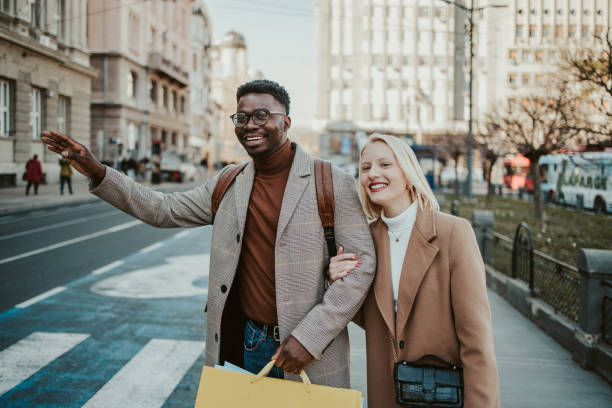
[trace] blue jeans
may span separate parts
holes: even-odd
[[[273,326],[264,325],[263,329],[258,327],[251,321],[247,319],[244,335],[244,369],[255,374],[259,372],[270,360],[280,345],[280,341],[275,341],[273,330]],[[284,379],[283,370],[279,367],[274,366],[267,377]]]

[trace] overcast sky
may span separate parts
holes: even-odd
[[[315,0],[205,0],[212,24],[214,42],[218,41],[229,31],[233,30],[241,33],[245,38],[247,46],[247,57],[249,66],[262,71],[267,79],[274,80],[285,86],[291,96],[291,115],[293,122],[293,127],[310,126],[314,115],[315,91],[315,48],[314,29],[315,23],[314,6]]]

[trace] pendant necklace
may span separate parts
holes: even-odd
[[[397,233],[397,236],[393,231],[389,230],[388,231],[395,240],[397,242],[399,242],[401,237],[403,234],[407,229],[402,229],[404,230],[399,231],[399,233]]]

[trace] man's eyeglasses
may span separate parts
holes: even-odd
[[[265,125],[269,119],[271,114],[279,114],[284,116],[288,116],[281,112],[271,111],[267,109],[262,108],[256,109],[250,114],[240,112],[229,115],[236,127],[241,128],[246,126],[251,118],[252,118],[254,124],[260,126]]]

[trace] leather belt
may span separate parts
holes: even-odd
[[[273,336],[275,341],[280,342],[280,330],[278,325],[272,325],[259,322],[252,320],[249,319],[250,322],[257,327],[262,330],[266,331],[267,336]],[[271,327],[273,329],[271,334],[269,331]]]

